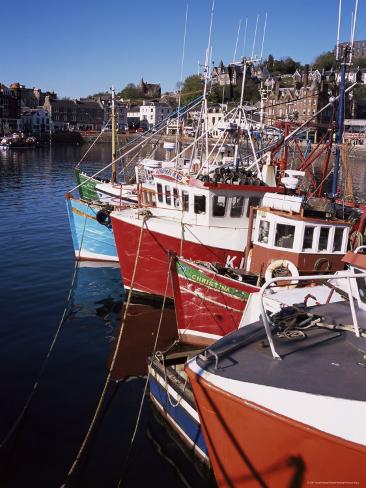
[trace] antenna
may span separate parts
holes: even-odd
[[[235,47],[233,58],[233,63],[234,63],[236,59],[236,55],[237,51],[238,43],[240,32],[242,20],[240,19],[238,27],[236,42]]]
[[[262,60],[264,44],[265,37],[267,24],[267,11],[265,14],[265,19],[263,33],[262,43],[261,50],[260,59]]]
[[[253,60],[254,56],[254,52],[256,40],[257,31],[259,18],[259,14],[257,15],[255,31],[254,36],[253,42],[252,53],[251,57]]]
[[[355,7],[353,19],[353,24],[351,36],[351,47],[350,60],[349,62],[351,65],[353,52],[354,44],[354,40],[355,32],[356,22],[358,7],[358,0],[355,0]]]
[[[340,40],[340,32],[341,18],[342,4],[342,0],[339,0],[339,4],[338,21],[337,37],[336,48],[336,59],[338,62],[339,58]]]
[[[248,18],[246,18],[245,25],[244,39],[243,48],[243,59],[245,55],[246,42],[247,32],[248,21]]]

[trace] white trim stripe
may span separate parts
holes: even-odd
[[[366,415],[366,402],[319,395],[256,384],[222,377],[208,372],[202,369],[193,358],[188,364],[189,369],[214,386],[247,402],[254,403],[253,407],[259,406],[311,427],[345,440],[366,446],[366,423],[363,419]]]

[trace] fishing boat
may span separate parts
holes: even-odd
[[[202,348],[182,344],[182,332],[180,338],[180,343],[158,352],[148,360],[149,384],[149,395],[153,404],[162,416],[172,427],[181,439],[206,467],[211,468],[210,454],[203,433],[191,384],[183,365],[194,356],[202,353]],[[266,310],[273,315],[281,313],[282,309],[287,309],[295,303],[313,304],[331,304],[343,301],[348,297],[348,290],[342,280],[328,280],[310,287],[299,287],[288,290],[287,286],[276,287],[276,293],[271,293],[263,297]],[[259,319],[259,307],[260,289],[256,288],[251,294],[245,312],[241,314],[239,326],[240,330],[252,322]],[[358,296],[359,292],[356,287],[352,291],[353,296]],[[352,253],[348,256],[349,262],[354,262],[354,257]],[[191,309],[200,313],[195,304],[191,304]],[[212,319],[213,324],[211,330],[217,327],[214,316]],[[222,329],[219,335],[223,335]]]
[[[365,473],[362,467],[366,459],[366,432],[362,419],[366,411],[366,390],[364,378],[366,335],[363,327],[366,322],[366,256],[359,253],[348,253],[344,258],[350,269],[331,276],[306,276],[298,278],[303,282],[313,282],[330,278],[347,291],[348,299],[330,303],[324,302],[307,304],[298,302],[298,289],[286,290],[287,299],[291,305],[271,314],[265,303],[265,298],[272,297],[275,292],[272,285],[278,285],[287,278],[274,278],[261,287],[259,299],[251,313],[254,320],[218,341],[186,365],[186,371],[192,386],[208,450],[218,486],[290,486],[294,484],[301,486],[315,481],[345,483],[352,481],[362,486],[366,481]],[[306,286],[301,289],[312,296],[314,287]]]
[[[136,162],[134,169],[135,183],[127,184],[123,182],[117,181],[117,174],[116,163],[134,151],[134,155],[129,164],[133,162],[142,147],[151,139],[163,131],[168,121],[172,118],[183,115],[200,103],[200,97],[178,111],[174,112],[149,131],[149,135],[144,139],[138,138],[133,141],[133,145],[117,158],[116,153],[115,93],[112,88],[112,162],[105,168],[90,177],[78,168],[76,170],[77,186],[66,194],[66,200],[76,260],[93,260],[118,262],[118,259],[110,216],[113,210],[128,207],[138,206],[140,196],[139,187],[144,189],[143,196],[145,204],[153,205],[155,201],[155,188],[153,181],[155,170],[159,168],[173,168],[171,161],[158,160],[151,157],[146,157]],[[108,167],[111,167],[111,179],[105,179],[99,176]],[[73,190],[79,190],[80,198],[73,196]],[[184,166],[184,158],[179,158],[180,164]]]
[[[182,341],[202,346],[210,343],[238,328],[243,311],[252,293],[257,292],[264,281],[276,276],[289,276],[289,288],[295,287],[298,282],[296,278],[300,275],[327,272],[333,272],[344,269],[343,257],[347,252],[350,232],[355,228],[364,233],[365,217],[359,210],[353,210],[353,219],[344,220],[337,217],[334,207],[327,200],[314,198],[307,199],[303,196],[266,193],[259,208],[251,208],[248,227],[254,231],[249,233],[245,247],[246,251],[238,269],[234,267],[235,262],[230,261],[223,266],[214,262],[205,262],[201,259],[196,261],[182,257],[175,257],[171,267],[173,289],[179,333]],[[351,226],[353,221],[357,222],[355,226]]]
[[[112,212],[111,217],[120,263],[123,270],[124,283],[127,288],[133,286],[137,291],[164,296],[166,277],[168,270],[167,252],[172,251],[191,259],[236,263],[238,267],[243,256],[249,227],[249,211],[251,206],[259,204],[267,191],[283,191],[276,186],[275,180],[269,184],[255,176],[252,172],[219,167],[214,176],[201,177],[186,175],[183,171],[162,168],[156,171],[154,177],[155,190],[157,197],[155,206],[144,205],[139,208],[130,208]],[[172,297],[172,287],[168,285],[167,296]],[[134,284],[131,282],[135,270]],[[273,172],[272,166],[267,173]]]
[[[85,188],[80,191],[80,198],[73,197],[72,192],[66,193],[66,202],[74,249],[76,259],[81,260],[86,260],[118,262],[113,233],[110,222],[109,213],[113,207],[109,201],[101,203],[96,192],[96,184],[105,182],[94,177],[88,177],[77,170],[76,174],[79,188]],[[116,184],[116,139],[115,106],[115,91],[112,87],[112,175],[111,180],[112,184]],[[119,205],[123,205],[123,201],[121,197]],[[120,189],[121,195],[122,198],[122,189]]]

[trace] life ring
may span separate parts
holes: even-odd
[[[265,272],[264,276],[266,281],[273,279],[275,270],[279,268],[287,268],[290,273],[291,273],[291,277],[295,278],[299,276],[298,270],[292,262],[288,260],[275,260],[270,263]],[[289,288],[294,288],[298,284],[298,280],[293,279],[286,285],[288,289]]]
[[[314,266],[314,270],[317,271],[323,271],[327,272],[331,270],[332,266],[331,262],[326,258],[320,258],[315,262]],[[326,265],[325,267],[322,265]]]
[[[109,228],[111,227],[111,220],[109,212],[105,210],[99,210],[96,215],[96,218],[99,224],[103,225]]]

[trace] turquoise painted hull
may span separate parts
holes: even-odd
[[[76,259],[87,260],[94,260],[118,262],[118,258],[112,227],[100,224],[97,220],[96,216],[98,212],[102,208],[99,204],[90,203],[71,197],[67,197],[67,208]]]

